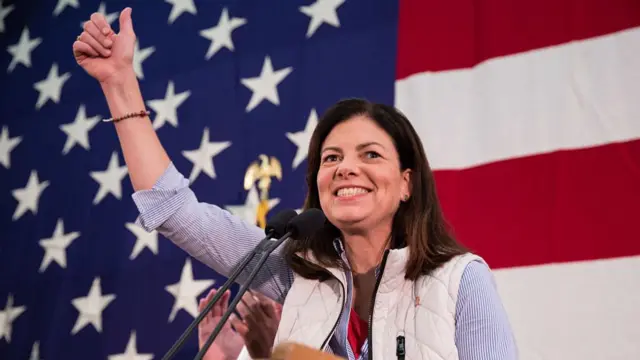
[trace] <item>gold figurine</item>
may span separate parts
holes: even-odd
[[[256,216],[256,221],[257,225],[264,229],[266,226],[266,216],[269,209],[269,194],[268,194],[271,183],[271,177],[274,177],[281,181],[282,177],[282,170],[281,165],[278,159],[272,156],[270,158],[266,155],[262,154],[259,157],[260,161],[255,161],[250,164],[245,174],[244,183],[244,189],[249,191],[256,181],[258,182],[257,186],[260,194],[260,200]]]

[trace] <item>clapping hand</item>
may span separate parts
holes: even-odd
[[[243,337],[231,328],[230,321],[227,321],[218,335],[216,339],[208,350],[203,359],[210,360],[236,359],[239,355],[244,344]],[[198,326],[199,349],[203,346],[219,322],[223,314],[227,311],[231,291],[227,290],[211,309]],[[200,300],[199,305],[199,312],[203,312],[207,304],[217,293],[217,289],[212,289],[209,293],[206,298]]]
[[[282,311],[282,305],[257,292],[248,292],[243,295],[242,300],[238,305],[236,309],[241,318],[234,315],[230,318],[231,324],[238,333],[243,337],[245,345],[252,358],[270,358]]]

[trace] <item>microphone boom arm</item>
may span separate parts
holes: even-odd
[[[259,253],[263,253],[264,251],[269,249],[269,246],[272,241],[270,237],[273,233],[273,231],[271,231],[268,236],[264,238],[258,246],[250,252],[236,268],[223,285],[218,289],[216,294],[212,300],[207,304],[205,308],[187,328],[162,359],[163,360],[170,360],[184,344],[191,333],[223,295],[236,280],[244,270],[252,259]],[[249,278],[249,282],[256,276],[252,274],[253,276]],[[260,263],[257,268],[260,268],[262,263]],[[270,253],[275,249],[268,252]],[[208,349],[209,346],[205,347]]]

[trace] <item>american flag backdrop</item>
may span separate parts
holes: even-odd
[[[91,13],[101,11],[116,30],[120,10],[130,5],[138,41],[134,64],[156,130],[178,169],[190,180],[199,200],[217,204],[253,222],[259,193],[242,189],[245,170],[262,153],[280,159],[284,178],[271,186],[271,214],[286,207],[299,209],[305,196],[306,145],[320,113],[342,97],[357,97],[397,105],[410,119],[421,136],[434,170],[443,208],[459,239],[492,265],[523,359],[640,359],[640,85],[640,3],[636,0],[450,0],[330,0],[244,1],[0,0],[0,82],[0,359],[159,359],[197,314],[197,300],[226,280],[192,258],[166,239],[137,227],[131,187],[113,126],[99,121],[110,116],[99,86],[74,61],[70,47]],[[198,349],[195,334],[176,358],[191,359]]]

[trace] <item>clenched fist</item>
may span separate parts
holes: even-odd
[[[118,76],[133,71],[132,63],[136,38],[134,31],[131,17],[132,9],[128,7],[121,12],[119,19],[119,34],[115,34],[103,15],[98,13],[93,13],[90,18],[84,25],[84,30],[73,44],[73,54],[78,64],[90,75],[101,83],[105,83]]]

